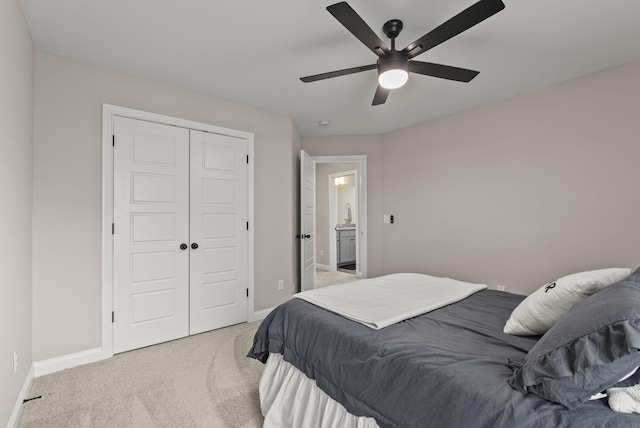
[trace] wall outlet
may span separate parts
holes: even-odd
[[[324,256],[324,250],[320,250],[319,252],[320,256]]]
[[[496,288],[497,291],[506,291],[506,287],[503,285],[497,285]]]
[[[14,352],[13,357],[13,373],[15,374],[17,373],[18,365],[18,357],[17,348]]]
[[[283,290],[284,288],[284,280],[278,280],[278,290]]]

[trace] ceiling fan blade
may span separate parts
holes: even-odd
[[[391,90],[381,87],[383,86],[378,85],[377,90],[376,90],[372,104],[372,106],[383,104],[385,103],[390,91]]]
[[[354,10],[345,2],[340,2],[327,7],[328,11],[347,29],[366,46],[377,55],[381,57],[385,55],[389,52],[389,48],[385,44]]]
[[[469,82],[479,74],[478,71],[450,66],[413,60],[408,62],[408,70],[411,72],[435,77],[462,82]]]
[[[409,59],[410,59],[434,47],[472,27],[488,18],[505,8],[504,3],[500,0],[481,0],[439,26],[419,39],[410,44],[401,51]]]
[[[370,65],[360,66],[347,69],[339,70],[305,77],[301,77],[300,80],[306,83],[337,77],[356,73],[370,70],[377,69],[377,64],[372,64]]]

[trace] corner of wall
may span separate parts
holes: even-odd
[[[0,283],[0,357],[3,362],[0,368],[0,425],[9,422],[9,427],[18,416],[14,404],[18,407],[29,384],[29,373],[33,352],[32,319],[32,222],[33,193],[32,189],[33,171],[34,56],[33,44],[18,1],[0,1],[0,91],[0,153],[0,199],[4,207],[0,212],[0,233],[4,241],[12,244],[0,247],[0,269],[3,279]],[[12,364],[13,356],[17,354],[17,365]]]

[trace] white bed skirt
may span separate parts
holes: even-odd
[[[286,362],[281,354],[272,354],[268,358],[259,386],[261,410],[265,419],[263,427],[268,428],[304,427],[309,428],[379,428],[375,419],[362,416],[358,417],[351,414],[339,403],[331,398],[317,386],[314,380],[310,379],[290,363]]]

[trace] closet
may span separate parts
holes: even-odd
[[[248,142],[243,138],[124,117],[114,117],[113,147],[113,352],[117,353],[247,321],[248,283]]]

